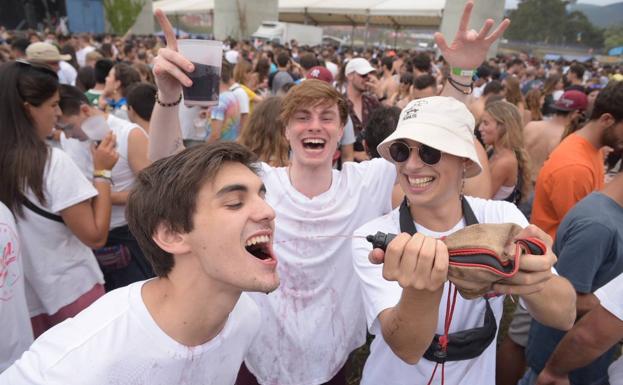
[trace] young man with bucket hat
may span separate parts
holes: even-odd
[[[431,97],[413,101],[402,111],[396,131],[377,147],[382,157],[395,164],[399,183],[407,196],[399,208],[360,227],[353,235],[362,237],[379,232],[398,234],[388,245],[385,252],[359,237],[352,240],[355,269],[362,281],[364,302],[369,331],[376,336],[371,346],[371,352],[363,372],[362,384],[415,384],[438,383],[495,384],[495,337],[503,309],[504,294],[517,294],[534,316],[544,323],[565,330],[571,327],[575,318],[574,293],[568,281],[551,273],[556,257],[551,250],[551,238],[534,226],[528,226],[527,220],[515,206],[509,203],[462,196],[463,180],[481,172],[481,166],[474,148],[474,117],[463,103],[448,97]],[[539,239],[546,247],[543,255],[522,254],[512,277],[495,280],[489,290],[481,290],[476,281],[460,275],[451,277],[449,250],[443,240],[469,226],[463,233],[468,238],[473,224],[515,224],[520,227],[499,246],[503,247],[516,239],[531,237]],[[490,248],[498,235],[492,230],[479,238],[481,248]]]

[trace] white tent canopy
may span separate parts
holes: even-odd
[[[446,0],[339,0],[279,0],[279,21],[305,23],[319,25],[366,25],[391,26],[397,28],[406,27],[439,26]],[[214,0],[161,0],[153,2],[153,9],[161,8],[166,14],[176,14],[204,12],[209,14],[214,8]]]

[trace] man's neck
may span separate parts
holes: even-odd
[[[189,272],[178,267],[179,258],[174,271],[166,278],[158,278],[148,282],[142,288],[142,299],[150,314],[160,329],[173,339],[183,345],[188,346],[196,346],[204,344],[216,337],[223,329],[230,314],[234,308],[242,292],[224,288],[222,284],[218,284],[207,277],[200,266],[196,266],[196,272]],[[186,271],[182,276],[182,270]]]
[[[585,139],[591,143],[595,149],[599,149],[604,146],[601,140],[603,130],[596,121],[590,121],[585,124],[582,128],[577,131],[576,130],[576,134]]]
[[[384,70],[383,74],[383,78],[388,79],[392,78],[393,74],[392,70]]]
[[[614,200],[618,204],[623,207],[623,171],[619,171],[612,181],[608,183],[602,191],[602,193]]]
[[[350,84],[348,84],[347,89],[347,94],[348,98],[354,103],[357,102],[361,102],[363,94],[363,93],[358,90]]]
[[[96,83],[94,88],[93,88],[94,90],[103,91],[105,88],[105,83]]]
[[[436,206],[422,206],[410,205],[410,211],[414,221],[432,231],[439,232],[443,232],[451,230],[461,219],[463,216],[462,208],[460,199],[458,197],[451,202]]]
[[[134,123],[141,127],[148,135],[149,133],[149,121],[147,121],[137,116],[136,115]]]
[[[309,198],[312,198],[321,195],[330,189],[332,181],[333,171],[331,165],[320,165],[317,167],[309,167],[302,165],[295,160],[294,159],[288,170],[288,175],[290,182],[295,189]]]

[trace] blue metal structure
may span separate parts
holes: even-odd
[[[84,32],[97,33],[105,33],[105,14],[102,0],[66,0],[66,6],[68,19],[69,29],[72,33]]]

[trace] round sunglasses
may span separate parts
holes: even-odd
[[[394,141],[389,147],[389,152],[390,156],[394,162],[399,163],[406,162],[410,157],[412,149],[417,149],[418,155],[424,163],[431,166],[437,164],[440,160],[442,155],[441,151],[423,144],[411,147],[406,143],[402,141]]]

